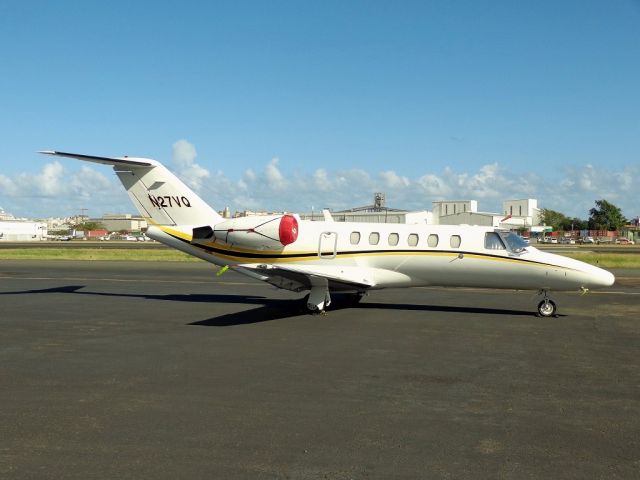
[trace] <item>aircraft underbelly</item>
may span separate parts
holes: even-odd
[[[387,269],[406,275],[410,280],[410,284],[416,286],[441,285],[467,287],[518,289],[561,288],[572,288],[580,283],[577,274],[565,268],[511,260],[507,258],[503,259],[488,258],[471,255],[445,255],[434,257],[396,257],[384,258],[370,263],[383,270]],[[384,285],[382,281],[377,286],[381,289]]]

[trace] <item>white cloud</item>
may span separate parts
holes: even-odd
[[[195,163],[197,152],[194,145],[183,139],[174,143],[172,147],[172,161],[176,169],[176,174],[191,188],[196,191],[200,191],[203,186],[204,181],[210,178],[210,174],[208,170]]]
[[[386,171],[380,173],[379,176],[383,184],[389,188],[402,188],[407,187],[411,184],[408,178],[403,176],[399,176],[395,171]]]
[[[328,174],[326,170],[321,168],[316,170],[312,176],[315,187],[320,191],[328,191],[331,187],[331,182]]]
[[[279,158],[273,158],[267,165],[265,169],[265,178],[267,182],[269,188],[275,191],[279,191],[286,188],[287,182],[283,176],[278,168]]]
[[[15,196],[17,191],[17,187],[14,181],[10,178],[4,175],[0,175],[0,195],[5,196],[11,197]]]
[[[57,160],[43,166],[39,173],[21,172],[12,178],[0,174],[0,196],[5,210],[18,216],[42,217],[47,216],[63,216],[80,213],[79,208],[87,208],[91,215],[97,216],[108,210],[125,212],[132,211],[133,207],[127,203],[128,197],[119,183],[92,168],[82,164],[78,170],[68,170]]]
[[[640,182],[640,165],[617,170],[609,170],[591,165],[565,167],[561,171],[513,173],[498,163],[490,163],[470,171],[457,171],[449,167],[440,172],[426,171],[412,179],[395,171],[369,172],[359,169],[332,170],[319,168],[310,173],[285,174],[277,157],[267,161],[262,170],[246,169],[240,178],[231,178],[221,170],[211,172],[196,163],[197,151],[186,139],[173,144],[173,162],[178,176],[201,195],[203,199],[219,210],[228,205],[232,210],[257,209],[300,212],[328,208],[337,210],[372,204],[374,192],[385,192],[388,206],[418,210],[431,209],[431,201],[446,199],[477,199],[482,211],[500,211],[502,200],[517,198],[537,198],[539,206],[560,211],[568,215],[586,218],[596,199],[604,198],[621,207],[627,216],[637,216],[640,212],[634,189]],[[82,165],[78,170],[69,172],[57,161],[44,165],[39,173],[23,173],[13,176],[0,175],[0,204],[9,212],[24,215],[53,215],[67,214],[65,209],[75,212],[81,207],[90,208],[92,216],[114,211],[127,212],[135,211],[116,178],[102,174],[104,168]]]
[[[197,156],[197,152],[194,145],[186,140],[182,139],[174,143],[172,147],[172,160],[176,167],[181,169],[188,168],[193,164]]]
[[[446,184],[446,182],[438,176],[433,174],[425,174],[416,181],[426,195],[432,197],[436,200],[440,200],[444,199],[451,194],[450,186]]]
[[[251,169],[246,169],[243,175],[243,180],[247,183],[252,183],[256,181],[258,177],[257,176],[255,172]]]

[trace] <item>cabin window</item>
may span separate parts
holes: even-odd
[[[494,250],[505,250],[505,246],[500,237],[497,233],[493,232],[487,232],[485,235],[485,249]]]
[[[351,233],[350,238],[350,242],[352,245],[356,245],[359,244],[361,236],[360,232],[355,231]]]
[[[409,246],[416,246],[418,243],[419,238],[417,234],[413,233],[408,236],[408,240],[407,241]]]
[[[437,247],[439,239],[437,234],[430,234],[428,237],[427,242],[428,246],[432,248],[433,248]]]
[[[458,235],[452,235],[450,238],[450,244],[451,248],[459,248],[461,244],[461,237]]]
[[[380,238],[380,234],[377,232],[371,232],[369,236],[369,244],[372,245],[377,245],[379,242]]]
[[[398,245],[399,239],[399,235],[396,233],[390,233],[388,238],[388,242],[390,246],[394,246]]]

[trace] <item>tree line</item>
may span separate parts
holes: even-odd
[[[611,203],[606,200],[595,200],[595,207],[589,210],[589,218],[586,220],[575,217],[571,218],[559,212],[545,208],[541,209],[541,223],[553,227],[554,230],[561,230],[565,231],[576,230],[599,230],[616,231],[620,229],[629,222],[624,216],[620,208]]]

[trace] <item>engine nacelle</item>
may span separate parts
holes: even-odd
[[[294,243],[298,237],[298,219],[295,215],[287,214],[283,215],[241,217],[225,221],[212,226],[201,227],[193,229],[193,243],[199,243],[212,241],[240,247],[260,250],[281,249],[285,246]]]

